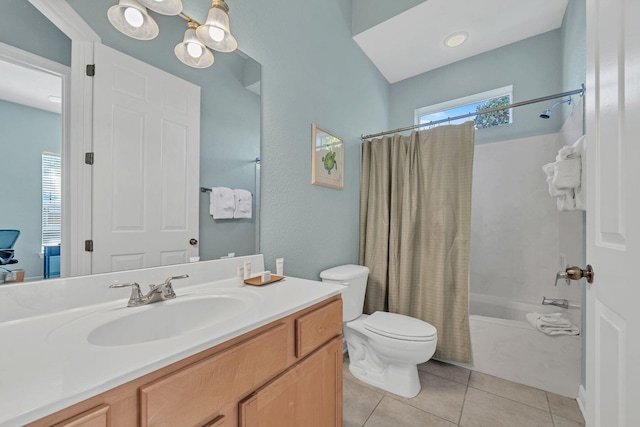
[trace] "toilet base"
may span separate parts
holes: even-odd
[[[362,324],[369,316],[364,314],[355,320],[345,323],[343,330],[344,340],[347,344],[350,363],[349,370],[358,379],[366,383],[403,397],[409,398],[414,397],[420,392],[421,388],[417,365],[425,362],[431,358],[435,351],[437,343],[437,338],[427,341],[413,341],[401,340],[380,335],[367,330]]]
[[[379,366],[372,366],[364,359],[349,362],[349,370],[355,377],[361,381],[402,397],[412,398],[419,394],[421,387],[417,367],[416,365],[403,365],[401,366],[390,364],[382,368]]]

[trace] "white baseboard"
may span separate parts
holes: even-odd
[[[579,408],[582,413],[584,420],[588,419],[587,418],[586,401],[586,391],[582,383],[579,387],[578,393],[578,397],[576,398]]]

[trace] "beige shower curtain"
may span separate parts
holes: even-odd
[[[430,130],[414,132],[409,136],[398,135],[362,142],[361,200],[360,207],[360,263],[370,269],[364,312],[370,313],[381,310],[408,315],[424,320],[436,327],[439,336],[435,358],[471,363],[468,311],[468,280],[472,170],[474,146],[474,125],[472,121],[459,125],[440,126]]]

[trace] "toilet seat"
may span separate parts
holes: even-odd
[[[407,341],[433,341],[437,339],[437,331],[435,327],[428,323],[418,319],[399,314],[377,311],[361,322],[365,329],[369,331],[387,337]]]

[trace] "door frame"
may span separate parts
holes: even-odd
[[[62,157],[64,164],[62,178],[63,205],[62,238],[65,243],[61,247],[61,277],[84,275],[91,274],[91,252],[84,252],[84,240],[91,240],[91,196],[92,180],[91,169],[84,164],[84,154],[92,151],[92,125],[93,87],[91,78],[86,76],[86,64],[93,64],[93,46],[95,42],[101,42],[101,38],[97,34],[65,0],[27,0],[71,40],[71,70],[65,106]]]

